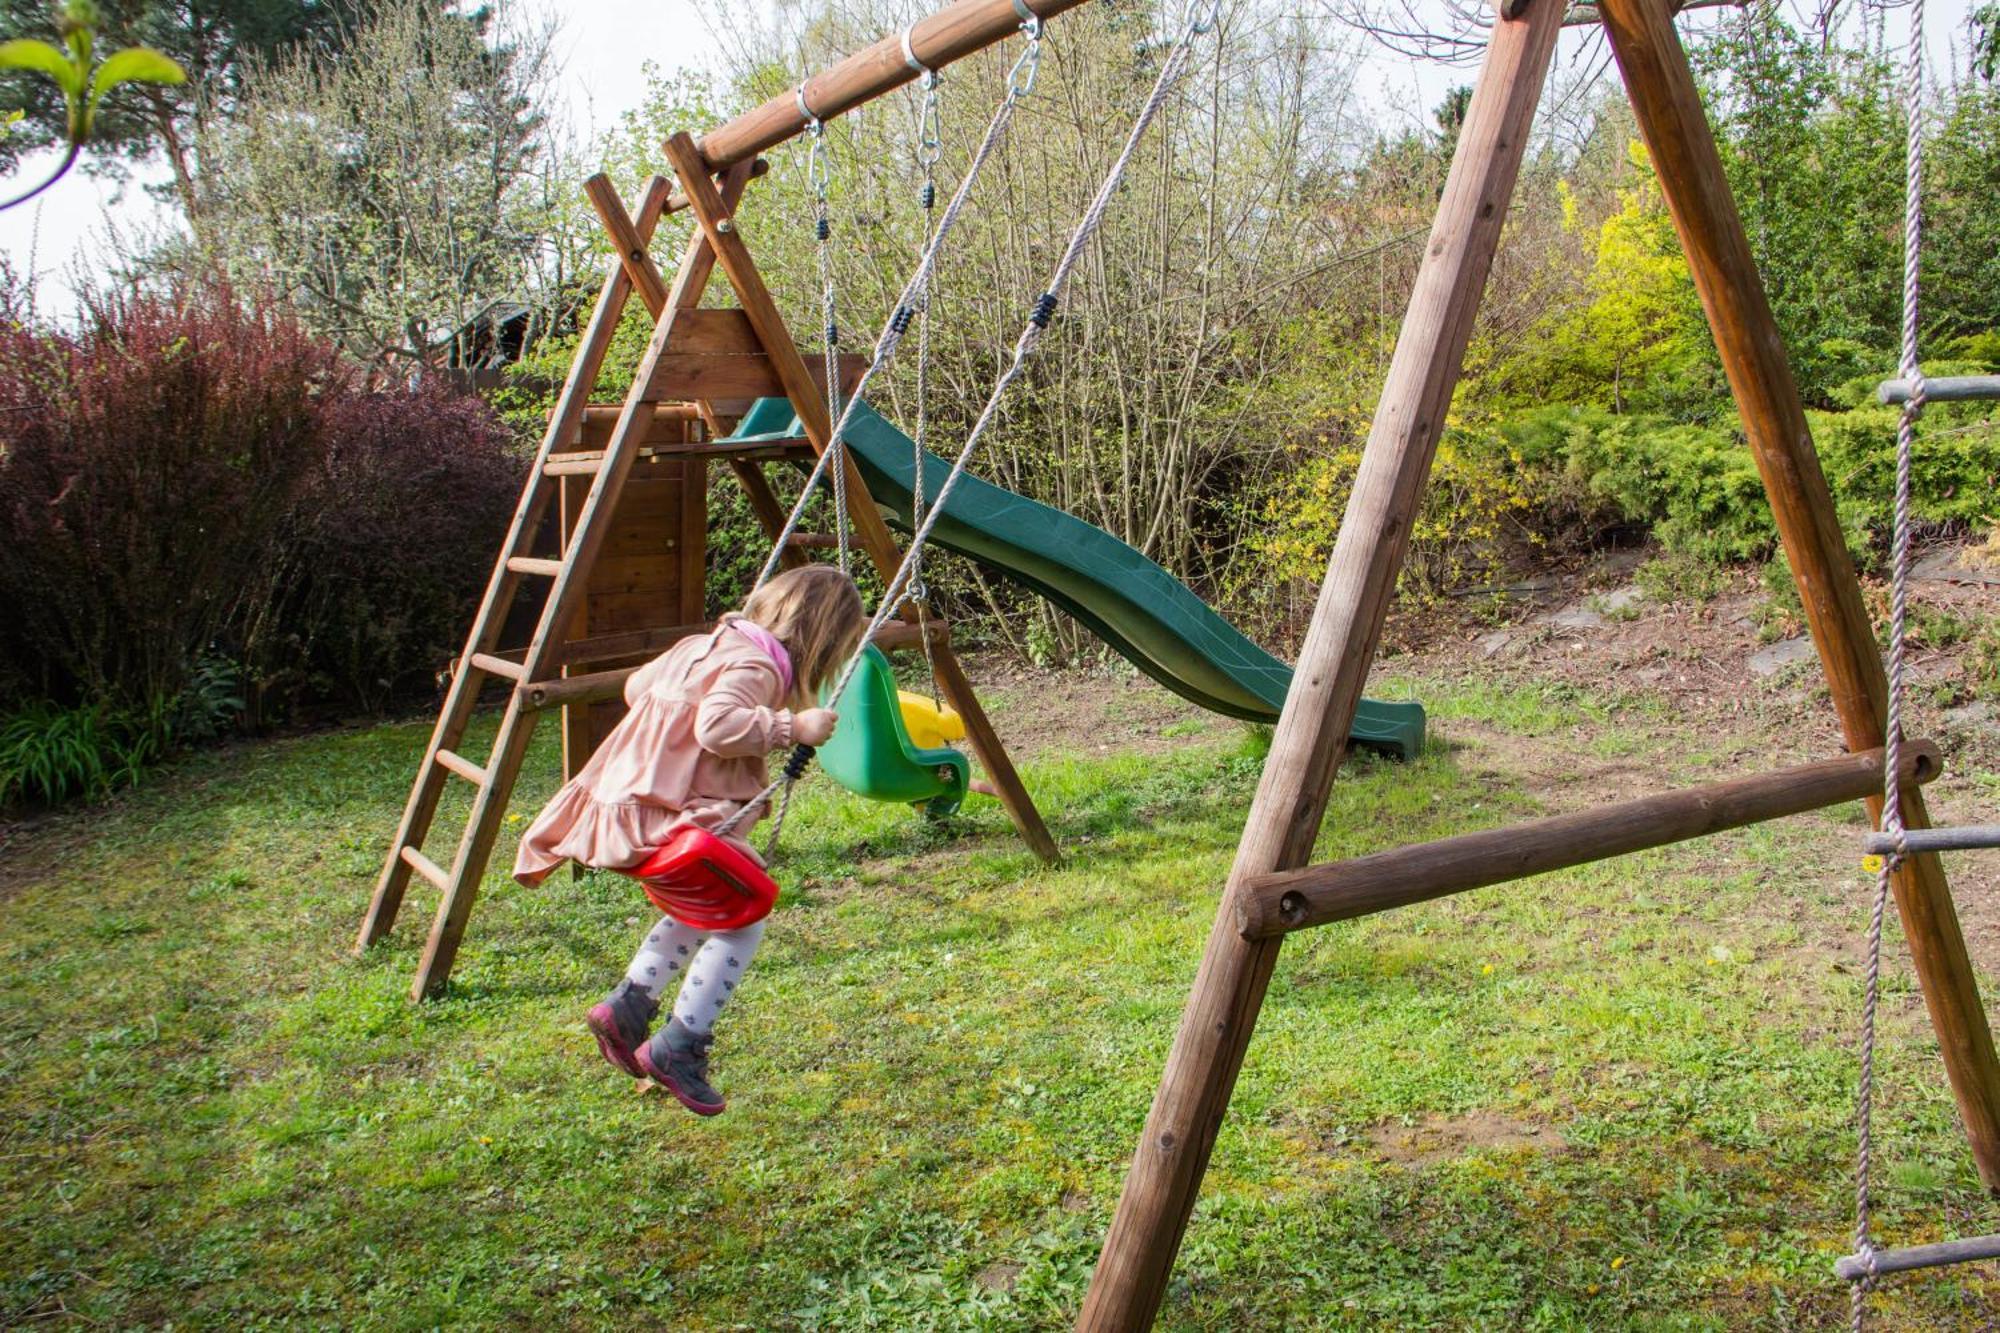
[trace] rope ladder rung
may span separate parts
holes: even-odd
[[[1963,1263],[2000,1258],[2000,1235],[1986,1235],[1939,1243],[1874,1251],[1873,1256],[1873,1273],[1877,1275],[1920,1270]],[[1838,1277],[1849,1282],[1859,1281],[1870,1276],[1869,1258],[1853,1253],[1837,1260],[1834,1267]]]
[[[1911,854],[2000,848],[2000,824],[1986,824],[1904,830],[1900,836],[1901,850]],[[1899,835],[1888,832],[1876,832],[1865,835],[1863,842],[1864,851],[1873,855],[1889,855],[1898,851]]]

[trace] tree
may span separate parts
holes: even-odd
[[[194,143],[207,117],[232,105],[246,70],[257,61],[303,46],[326,51],[337,50],[359,16],[372,7],[368,0],[99,0],[98,36],[105,45],[150,47],[168,56],[188,74],[185,86],[126,86],[105,99],[97,117],[92,138],[101,151],[88,169],[117,173],[162,152],[174,174],[173,194],[192,223],[197,217],[195,179],[200,172]],[[26,114],[17,134],[0,137],[0,171],[10,171],[21,154],[66,143],[67,115],[60,91],[0,70],[0,105],[20,106]],[[46,0],[0,0],[0,32],[48,40],[59,39],[60,17]]]
[[[233,115],[212,122],[199,143],[207,170],[199,191],[205,257],[239,282],[276,289],[292,301],[309,324],[370,366],[409,370],[436,366],[466,325],[499,298],[533,299],[553,172],[550,135],[535,108],[552,71],[548,29],[510,29],[499,43],[489,42],[490,10],[467,18],[430,0],[384,0],[338,55],[299,48],[246,71]]]

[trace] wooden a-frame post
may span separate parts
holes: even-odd
[[[1334,551],[1222,902],[1076,1327],[1089,1330],[1143,1330],[1155,1317],[1278,955],[1282,933],[1245,935],[1237,905],[1309,861],[1352,717],[1373,658],[1500,234],[1563,16],[1563,0],[1508,0],[1496,22]],[[1885,688],[1870,628],[1783,350],[1665,0],[1602,0],[1601,11],[1711,323],[1794,570],[1850,751],[1874,751],[1883,737]],[[1978,1170],[1989,1188],[2000,1185],[2000,1066],[1937,858],[1914,857],[1895,884],[1898,905]],[[1924,826],[1922,799],[1913,781],[1906,790],[1906,820]],[[1566,863],[1592,859],[1599,849],[1577,848]]]

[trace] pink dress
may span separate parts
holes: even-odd
[[[605,870],[635,866],[681,825],[716,828],[768,785],[766,755],[793,742],[793,714],[782,706],[791,697],[791,664],[781,644],[761,626],[731,615],[711,634],[687,638],[632,675],[623,691],[630,710],[582,769],[554,796],[522,837],[513,873],[517,881],[536,885],[566,859]],[[751,825],[742,823],[727,839],[756,857],[742,835]]]

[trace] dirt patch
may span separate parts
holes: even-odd
[[[1000,1260],[989,1265],[976,1275],[975,1281],[983,1289],[1004,1292],[1012,1291],[1025,1269],[1024,1265],[1012,1261]]]
[[[1557,1131],[1545,1125],[1516,1119],[1497,1112],[1481,1111],[1461,1116],[1428,1115],[1412,1126],[1396,1121],[1372,1126],[1367,1132],[1368,1141],[1383,1160],[1403,1165],[1422,1166],[1453,1159],[1478,1150],[1560,1152],[1566,1145]]]
[[[1241,724],[1205,712],[1136,672],[1124,668],[1056,671],[1025,667],[1002,657],[978,659],[968,665],[982,702],[1012,756],[1019,760],[1058,755],[1093,757],[1115,753],[1155,754],[1240,729]]]

